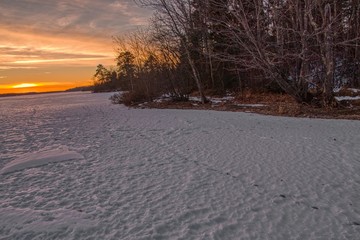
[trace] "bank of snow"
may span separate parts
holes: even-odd
[[[0,174],[0,239],[277,239],[360,239],[360,121],[304,119],[264,116],[253,114],[209,111],[129,109],[120,105],[111,105],[108,100],[109,94],[73,94],[0,99],[0,169],[8,174]],[[16,171],[5,170],[16,163]]]

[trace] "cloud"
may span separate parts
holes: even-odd
[[[3,64],[5,65],[0,66],[0,70],[9,70],[24,69],[37,69],[38,67],[23,66],[19,65],[20,66],[13,66],[7,65]]]
[[[129,6],[127,2],[116,1],[112,3],[111,2],[110,7],[111,7],[123,10],[123,11],[128,10],[129,7],[127,6]]]
[[[129,20],[130,24],[136,26],[142,26],[146,24],[148,22],[148,18],[146,17],[131,17]]]
[[[112,42],[110,38],[100,38],[84,36],[76,36],[70,35],[68,36],[47,34],[37,35],[26,29],[22,29],[21,33],[5,29],[0,29],[0,35],[4,37],[0,41],[0,69],[26,68],[33,67],[39,67],[45,64],[62,65],[66,64],[87,65],[85,66],[95,65],[101,62],[106,64],[113,61],[114,57],[114,52],[111,46]]]
[[[90,0],[59,0],[55,1],[35,0],[0,0],[0,68],[1,76],[9,76],[0,80],[8,83],[30,81],[38,81],[46,77],[44,72],[51,71],[48,75],[49,80],[56,78],[56,81],[65,81],[62,79],[69,79],[83,81],[91,79],[93,68],[100,63],[106,66],[114,64],[115,52],[112,37],[137,29],[139,25],[146,25],[151,14],[150,10],[143,9],[136,5],[133,0],[104,0],[100,1]],[[60,68],[64,71],[56,71]]]
[[[61,27],[66,27],[75,23],[80,17],[81,16],[75,15],[68,15],[70,16],[66,16],[61,18],[57,21],[57,24]]]
[[[82,61],[90,61],[108,59],[105,57],[100,58],[98,57],[92,57],[94,58],[86,57],[76,57],[78,58],[73,57],[71,58],[66,58],[40,59],[35,59],[21,60],[17,60],[9,63],[12,64],[21,64],[19,65],[26,64],[41,64],[58,63],[67,64],[65,65],[77,64]]]
[[[38,58],[47,59],[68,58],[104,58],[108,57],[107,55],[95,54],[71,53],[73,52],[59,52],[48,50],[44,50],[40,48],[38,49],[17,47],[0,47],[0,54],[7,57],[12,56],[16,57],[16,59],[20,59],[23,58],[27,59]]]
[[[124,31],[128,31],[131,27],[132,22],[131,18],[143,18],[150,17],[152,11],[141,8],[130,0],[106,0],[100,1],[78,0],[61,0],[56,2],[39,0],[24,0],[20,1],[8,0],[2,0],[0,8],[1,25],[6,26],[10,29],[25,28],[29,30],[35,31],[39,34],[45,33],[60,34],[97,36],[98,37],[102,36],[106,37],[115,35]]]
[[[134,12],[130,10],[129,5],[128,3],[119,1],[115,1],[109,5],[111,10],[114,11],[119,12],[125,16],[130,16],[130,17],[134,15]]]

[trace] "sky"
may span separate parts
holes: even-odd
[[[98,64],[109,66],[114,64],[115,52],[115,46],[112,41],[112,36],[120,36],[135,30],[140,27],[146,26],[151,15],[151,11],[137,6],[133,0],[0,0],[0,93],[20,92],[47,91],[63,90],[74,87],[93,84],[92,77]]]

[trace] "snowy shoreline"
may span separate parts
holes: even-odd
[[[18,169],[0,175],[0,239],[213,239],[357,239],[360,235],[360,146],[360,121],[277,117],[243,113],[187,110],[129,109],[120,105],[112,105],[108,99],[111,94],[68,93],[34,97],[10,98],[0,101],[0,170],[5,171],[7,165],[18,159],[47,159],[35,165],[18,165]],[[49,161],[49,156],[68,161]],[[39,151],[45,153],[45,157],[40,155],[28,155]]]

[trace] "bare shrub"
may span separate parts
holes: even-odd
[[[127,106],[133,106],[147,100],[147,97],[144,92],[140,91],[129,91],[131,92],[119,93],[115,94],[110,97],[111,102],[115,104],[123,104]]]

